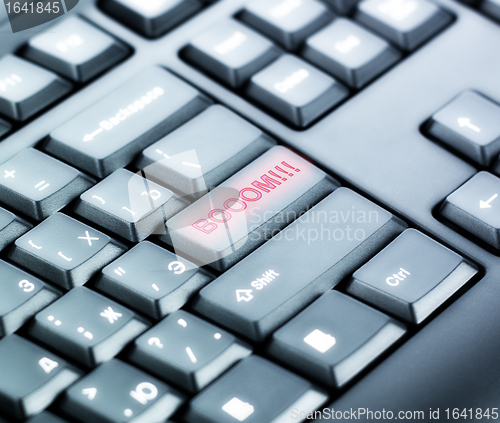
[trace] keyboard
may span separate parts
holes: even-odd
[[[41,3],[59,16],[27,30],[18,14],[27,12],[13,2],[0,4],[0,422],[267,423],[318,420],[482,421],[499,419],[500,331],[499,321],[500,189],[500,4],[496,0],[90,0]]]

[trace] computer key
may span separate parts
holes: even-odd
[[[86,21],[76,16],[69,16],[48,30],[37,35],[29,40],[24,54],[26,58],[65,77],[77,82],[86,82],[123,59],[127,54],[128,50],[122,43]]]
[[[68,423],[67,420],[63,419],[60,417],[46,411],[42,413],[35,416],[27,421],[26,423]]]
[[[184,50],[185,57],[197,66],[231,87],[236,88],[242,86],[254,74],[279,56],[280,50],[271,41],[244,25],[232,19],[228,19],[217,23],[194,38]]]
[[[327,395],[309,382],[282,368],[258,356],[251,356],[241,362],[199,394],[191,401],[185,418],[188,423],[233,423],[237,421],[249,423],[267,423],[291,421],[294,410],[312,411],[318,409],[327,399]]]
[[[305,58],[320,68],[331,74],[343,82],[354,88],[361,88],[396,62],[401,58],[401,54],[386,41],[370,32],[352,21],[344,18],[337,18],[329,25],[307,39],[302,54]]]
[[[0,165],[0,197],[2,202],[23,213],[37,220],[43,220],[64,207],[83,192],[92,186],[94,181],[75,169],[35,149],[25,149],[8,161]]]
[[[85,423],[156,423],[165,422],[182,404],[185,400],[184,395],[160,381],[137,369],[121,361],[114,359],[100,366],[68,389],[62,402],[62,409],[77,421]]]
[[[485,0],[481,2],[479,6],[482,11],[494,19],[498,21],[500,21],[500,0]]]
[[[138,242],[143,240],[153,233],[165,233],[165,221],[174,215],[186,206],[173,192],[161,186],[142,177],[141,173],[135,174],[125,169],[119,169],[92,188],[81,195],[79,200],[75,207],[75,212],[93,222],[133,242]]]
[[[21,58],[11,55],[5,55],[0,60],[0,114],[18,121],[24,121],[56,101],[66,94],[71,90],[71,84],[49,71],[44,69]]]
[[[340,83],[320,70],[293,55],[285,54],[270,65],[252,77],[247,88],[247,94],[255,101],[279,115],[292,124],[300,128],[306,127],[348,96],[348,90]]]
[[[51,132],[50,137],[45,146],[48,152],[81,169],[96,176],[103,178],[132,161],[139,152],[200,112],[211,102],[196,89],[162,68],[152,67],[143,71],[63,125]]]
[[[383,36],[400,48],[406,51],[412,51],[429,39],[451,22],[451,15],[438,6],[431,2],[426,0],[363,0],[358,4],[355,18],[370,29]]]
[[[63,419],[60,417],[46,411],[28,420],[26,423],[68,423],[67,420]]]
[[[157,0],[153,2],[140,0],[105,0],[102,4],[102,8],[108,13],[124,24],[145,36],[155,38],[160,36],[193,14],[203,6],[198,0]]]
[[[353,277],[347,289],[349,293],[387,312],[412,323],[418,324],[422,322],[457,291],[474,277],[478,272],[477,267],[447,248],[418,231],[414,229],[408,229],[376,256],[354,273]]]
[[[374,309],[337,291],[328,291],[311,305],[274,333],[268,350],[273,357],[291,367],[299,373],[332,387],[339,388],[346,384],[405,334],[406,328],[402,324]]]
[[[115,261],[104,268],[100,277],[96,283],[96,288],[107,295],[134,309],[155,319],[159,319],[183,306],[193,295],[214,278],[210,273],[179,257],[167,250],[147,241],[143,241]]]
[[[0,251],[2,250],[33,227],[30,223],[18,217],[17,216],[1,207],[0,208]]]
[[[259,129],[223,106],[219,105],[213,105],[191,120],[159,141],[147,148],[135,165],[142,170],[148,179],[156,181],[162,185],[169,186],[174,190],[187,197],[198,198],[207,193],[209,188],[216,187],[277,143]]]
[[[7,134],[9,133],[12,128],[11,124],[1,119],[0,120],[0,138],[1,138]]]
[[[450,147],[462,153],[480,165],[488,166],[500,154],[500,106],[492,101],[473,91],[464,91],[432,116],[427,126],[427,132],[432,136],[445,143]]]
[[[297,218],[299,214],[332,192],[339,184],[314,165],[284,147],[278,146],[271,149],[242,170],[193,204],[182,211],[167,222],[168,236],[162,236],[163,240],[171,244],[179,254],[187,256],[200,267],[208,264],[219,270],[225,270],[270,238],[276,233]]]
[[[14,247],[10,253],[10,258],[22,266],[67,289],[84,284],[98,271],[125,251],[125,247],[104,234],[63,214],[56,213],[20,238],[16,240]]]
[[[347,188],[339,188],[283,231],[200,291],[192,306],[196,311],[219,324],[255,341],[262,341],[320,295],[332,288],[383,248],[406,228],[406,224],[388,212]]]
[[[497,177],[487,172],[480,172],[472,178],[454,192],[448,196],[442,205],[440,212],[442,216],[484,241],[496,249],[500,251],[500,215],[498,211],[500,206],[500,178]]]
[[[57,396],[81,376],[81,372],[70,366],[63,360],[51,353],[16,335],[10,335],[0,340],[0,412],[18,419],[24,419],[41,412],[53,402]]]
[[[40,280],[10,264],[4,261],[0,260],[0,291],[3,293],[0,297],[0,337],[13,333],[38,312],[59,297],[60,293]]]
[[[305,39],[305,38],[318,30],[323,26],[333,19],[333,15],[324,4],[316,0],[257,0],[249,3],[242,12],[240,18],[245,22],[259,31],[273,39],[288,50],[295,50]]]
[[[84,287],[77,287],[37,314],[32,325],[29,330],[30,335],[64,355],[88,367],[93,367],[112,358],[122,350],[124,346],[148,328],[148,324],[135,316],[131,311],[111,300]]]
[[[130,354],[131,361],[158,377],[191,392],[198,392],[217,378],[237,362],[251,354],[251,348],[230,334],[205,321],[186,312],[180,310],[173,313],[135,340],[134,347]]]

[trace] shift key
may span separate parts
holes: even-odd
[[[262,341],[273,332],[323,293],[331,289],[381,250],[406,228],[406,224],[398,218],[356,193],[346,188],[339,188],[282,232],[200,291],[194,303],[194,309],[219,324],[255,341]]]
[[[208,264],[218,270],[226,270],[297,218],[310,207],[338,188],[339,184],[321,170],[285,147],[278,146],[271,149],[193,204],[175,216],[167,222],[168,234],[167,241],[173,245],[177,253],[188,256],[193,262],[200,266]]]
[[[104,178],[116,170],[129,164],[138,153],[200,112],[212,102],[196,89],[162,68],[152,67],[143,71],[90,107],[51,133],[45,147],[46,151],[79,168],[98,177]]]

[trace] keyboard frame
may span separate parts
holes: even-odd
[[[421,129],[427,119],[464,89],[475,89],[495,100],[500,101],[500,53],[500,25],[466,6],[451,0],[436,1],[455,15],[455,21],[439,34],[307,130],[296,131],[185,62],[179,56],[180,51],[194,35],[218,20],[234,15],[241,10],[247,0],[220,0],[158,40],[149,40],[128,29],[99,9],[94,0],[84,0],[74,11],[114,35],[134,50],[131,56],[0,143],[0,162],[6,161],[24,148],[37,145],[54,129],[125,82],[145,67],[152,65],[164,66],[222,104],[235,111],[283,143],[303,153],[347,186],[354,189],[484,268],[483,280],[461,291],[462,295],[445,305],[444,309],[408,340],[335,402],[335,408],[365,407],[374,410],[426,410],[440,406],[442,415],[445,408],[485,408],[498,406],[500,379],[492,380],[491,374],[500,374],[500,359],[495,352],[500,350],[500,311],[497,300],[500,296],[500,262],[498,255],[483,248],[462,231],[458,231],[438,216],[437,210],[444,199],[478,171],[476,167],[423,135]],[[17,34],[0,46],[0,55],[17,50],[33,35],[49,27],[51,23]],[[11,31],[0,28],[3,39]]]

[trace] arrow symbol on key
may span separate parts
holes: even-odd
[[[466,118],[460,117],[462,118],[458,118],[458,123],[460,127],[466,127],[478,133],[482,132],[481,131],[481,129],[475,125],[470,122],[472,121],[468,118]]]
[[[97,392],[97,389],[95,388],[87,388],[89,389],[84,389],[81,391],[83,395],[87,396],[89,400],[93,400],[96,396]]]
[[[89,134],[86,134],[83,139],[84,142],[89,142],[91,141],[98,135],[102,132],[103,132],[103,128],[100,128],[95,131]]]
[[[251,290],[236,290],[236,295],[238,303],[239,302],[243,301],[247,302],[251,301],[254,297],[252,294],[253,291]]]
[[[490,203],[494,201],[498,196],[498,194],[494,194],[489,200],[485,202],[486,201],[480,201],[480,208],[483,209],[491,208],[492,207]]]

